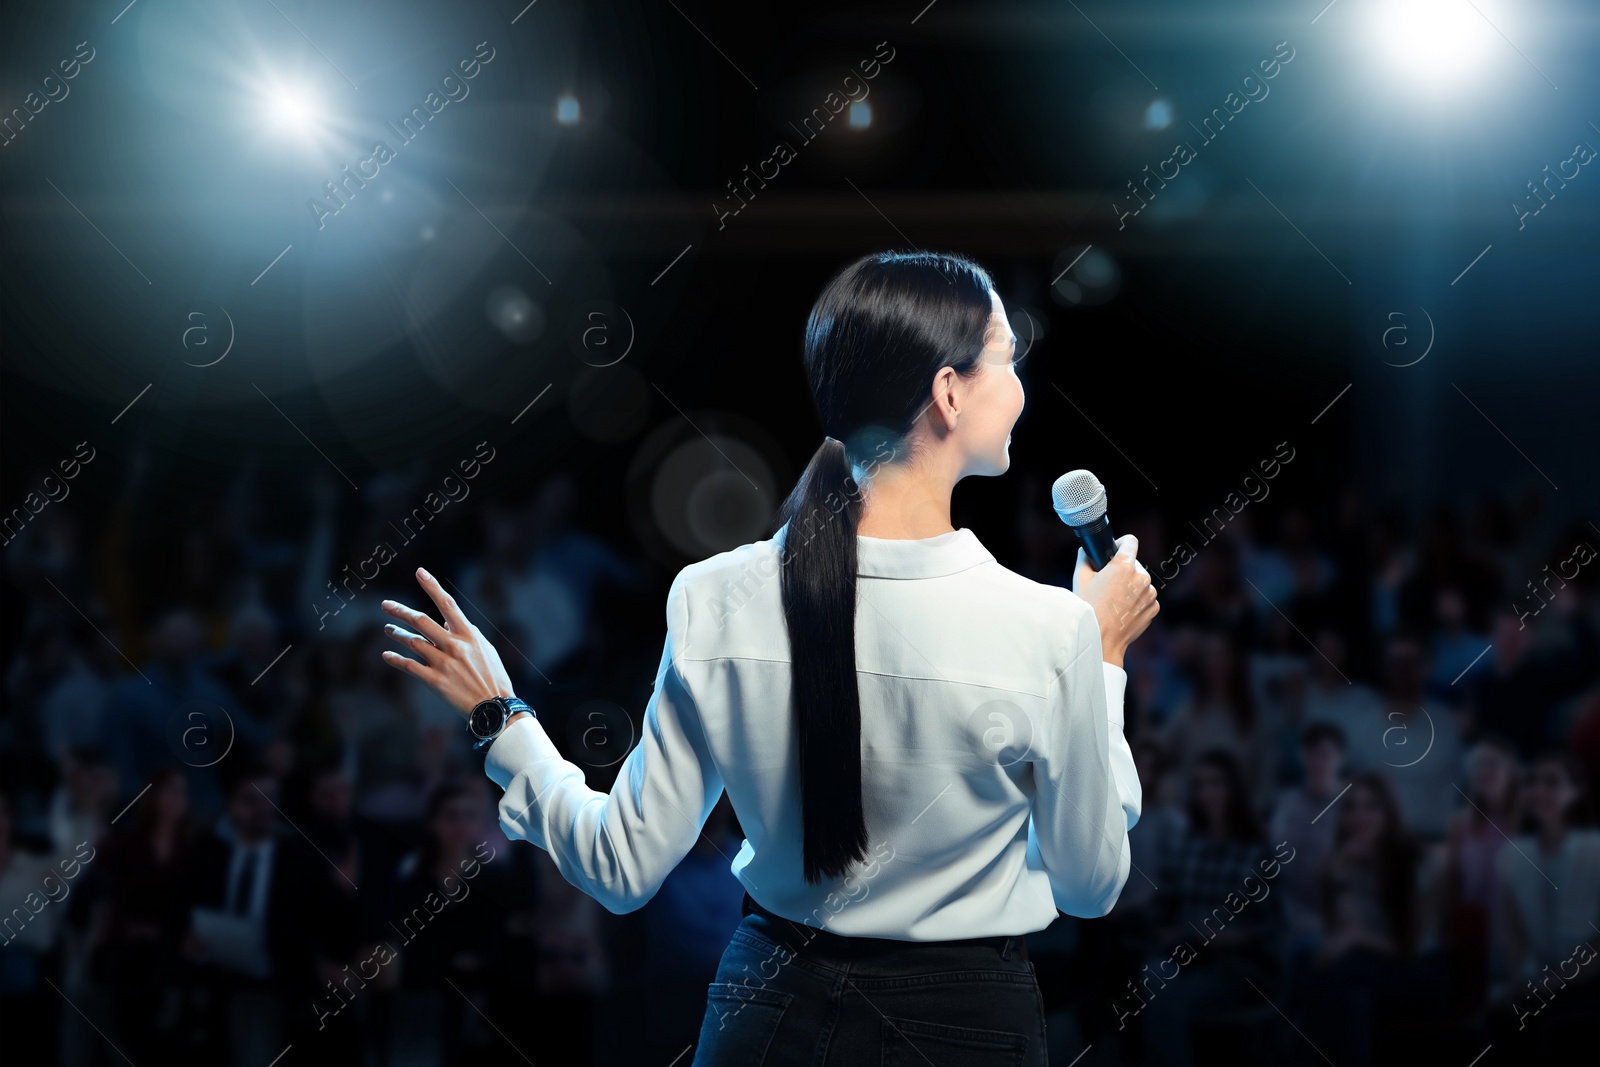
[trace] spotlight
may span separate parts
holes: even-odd
[[[556,110],[556,118],[559,123],[565,125],[576,125],[580,118],[580,105],[578,99],[569,93],[558,98]]]
[[[850,129],[864,129],[870,127],[872,120],[872,114],[871,105],[864,100],[851,102],[848,123]]]
[[[275,84],[266,90],[263,110],[268,120],[274,127],[283,132],[311,135],[316,131],[320,122],[320,114],[316,99],[308,90],[299,86]]]
[[[1374,31],[1391,60],[1415,81],[1437,85],[1458,81],[1480,62],[1495,36],[1495,30],[1472,4],[1454,0],[1393,0],[1374,11]]]
[[[1143,120],[1144,128],[1148,130],[1161,130],[1167,128],[1172,122],[1172,109],[1170,104],[1165,98],[1158,98],[1149,104],[1144,113]]]

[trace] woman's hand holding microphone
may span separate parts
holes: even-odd
[[[1122,668],[1126,648],[1143,633],[1160,609],[1155,590],[1147,571],[1136,563],[1137,537],[1130,534],[1116,538],[1118,550],[1103,570],[1094,570],[1083,548],[1079,549],[1072,590],[1094,610],[1101,634],[1103,661]]]

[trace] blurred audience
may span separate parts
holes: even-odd
[[[27,1062],[150,1062],[264,1065],[291,1043],[295,1060],[360,1064],[669,1062],[696,1039],[707,979],[738,916],[743,890],[728,870],[742,835],[724,800],[681,865],[640,913],[614,917],[567,883],[542,851],[506,840],[494,817],[498,796],[453,709],[382,661],[381,597],[417,598],[409,573],[420,562],[449,577],[465,610],[495,641],[557,743],[605,790],[623,767],[584,749],[584,701],[617,702],[640,724],[660,650],[660,600],[677,564],[599,535],[580,479],[560,470],[508,495],[474,481],[475,501],[445,509],[413,539],[396,529],[434,484],[425,463],[375,476],[358,499],[329,471],[300,487],[270,480],[248,456],[236,483],[165,512],[139,506],[155,473],[137,449],[131,472],[102,513],[83,495],[53,506],[6,546],[5,715],[0,721],[0,1026],[38,1030]],[[1345,485],[1316,498],[1262,500],[1205,534],[1162,513],[1135,517],[1147,565],[1161,576],[1164,612],[1129,656],[1128,729],[1145,794],[1127,888],[1106,920],[1066,919],[1030,938],[1056,1045],[1094,1046],[1083,1063],[1470,1062],[1487,1044],[1516,1061],[1595,1049],[1600,1008],[1600,843],[1589,792],[1600,762],[1600,570],[1573,570],[1587,525],[1564,531],[1537,492],[1421,513]],[[1021,471],[1010,532],[958,514],[1023,574],[1067,586],[1077,545],[1036,503],[1047,476]],[[371,571],[379,541],[401,557]]]

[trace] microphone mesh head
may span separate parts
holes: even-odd
[[[1089,470],[1078,469],[1064,474],[1055,481],[1052,488],[1053,505],[1058,515],[1069,525],[1084,525],[1105,516],[1107,508],[1106,493],[1103,485]]]

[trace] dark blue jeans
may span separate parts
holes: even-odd
[[[693,1067],[899,1067],[1014,1067],[1041,1067],[1047,1063],[1043,1003],[1021,937],[1002,937],[928,943],[840,936],[753,908],[734,933],[710,989]]]

